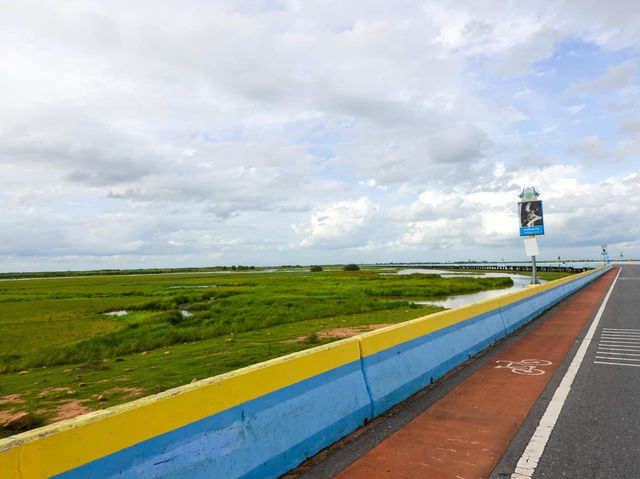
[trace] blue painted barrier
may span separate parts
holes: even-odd
[[[485,348],[538,316],[568,295],[594,280],[607,270],[599,270],[575,279],[550,283],[482,302],[447,311],[364,335],[361,339],[364,372],[372,397],[373,415],[376,416],[425,387]],[[455,311],[459,317],[452,316]],[[450,325],[448,319],[454,319]]]

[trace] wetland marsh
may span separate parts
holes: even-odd
[[[442,276],[438,274],[381,275],[382,270],[370,269],[349,272],[328,268],[321,272],[311,272],[307,269],[282,272],[209,272],[90,276],[1,281],[0,286],[0,426],[12,415],[23,411],[31,413],[36,426],[126,401],[370,330],[427,315],[443,309],[415,301],[512,287],[513,281],[507,277]],[[1,437],[16,433],[0,427]]]

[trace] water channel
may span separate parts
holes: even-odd
[[[447,297],[443,299],[436,299],[421,301],[413,301],[417,304],[424,304],[440,306],[449,309],[455,308],[480,301],[501,296],[508,293],[526,288],[531,283],[531,277],[513,273],[501,273],[469,274],[453,271],[440,270],[420,269],[415,268],[398,271],[397,275],[416,274],[439,274],[442,278],[465,277],[479,278],[500,277],[510,277],[513,281],[513,286],[507,288],[483,291],[478,293],[455,295]],[[538,280],[542,283],[547,283],[543,280]]]

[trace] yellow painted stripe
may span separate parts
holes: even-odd
[[[584,272],[540,285],[511,293],[498,297],[423,317],[399,324],[360,335],[362,355],[366,357],[403,343],[490,311],[510,304],[578,279],[603,269],[602,267],[595,270]]]
[[[402,343],[409,341],[481,314],[497,309],[499,305],[498,298],[488,300],[440,312],[399,324],[360,335],[362,355],[366,357]]]
[[[3,450],[0,446],[0,478],[6,478],[10,479],[16,477],[21,477],[15,472],[19,471],[19,467],[18,456],[20,451],[18,446],[7,450]]]
[[[360,356],[357,339],[351,338],[272,360],[171,390],[166,392],[17,435],[0,441],[0,477],[5,478],[17,477],[17,455],[19,450],[21,477],[36,478],[47,477],[67,471],[135,444],[183,426],[316,375],[358,360]]]

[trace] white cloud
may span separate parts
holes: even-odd
[[[567,111],[575,115],[584,109],[586,105],[583,103],[584,104],[579,104],[571,105],[567,107],[566,108]]]
[[[601,76],[594,79],[581,81],[570,85],[569,90],[572,93],[581,94],[622,88],[628,85],[637,72],[638,68],[638,64],[634,62],[618,65],[608,66],[606,72]]]
[[[329,9],[324,2],[183,2],[179,5],[123,2],[22,2],[6,5],[0,18],[0,61],[9,66],[0,78],[0,269],[88,266],[168,265],[339,261],[357,253],[362,260],[427,259],[520,254],[518,242],[511,235],[515,196],[523,185],[537,185],[545,196],[550,228],[545,244],[558,249],[567,235],[554,236],[559,229],[606,235],[593,227],[595,213],[612,218],[610,243],[633,245],[636,228],[627,218],[640,214],[637,191],[638,124],[633,114],[639,104],[636,51],[640,34],[640,17],[634,2],[619,2],[615,8],[593,1],[512,3],[492,0],[458,6],[432,1],[420,3],[356,2]],[[604,210],[581,191],[603,189],[619,209]],[[561,62],[570,57],[579,66],[564,74]],[[567,101],[567,93],[582,95],[576,105]],[[604,165],[611,180],[602,183]]]
[[[578,144],[572,145],[568,148],[566,152],[571,155],[575,155],[579,157],[587,164],[594,164],[605,161],[611,160],[612,153],[609,150],[604,142],[597,136],[590,136],[582,139]]]
[[[620,129],[621,133],[628,135],[632,137],[640,137],[640,118],[634,117],[630,117],[624,119]]]
[[[311,233],[301,241],[300,246],[305,247],[316,247],[339,248],[362,246],[367,242],[368,233],[372,228],[372,221],[380,208],[367,197],[362,197],[353,201],[342,201],[331,204],[326,208],[313,214],[311,218]]]

